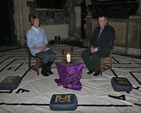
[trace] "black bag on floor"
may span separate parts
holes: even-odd
[[[10,77],[6,77],[0,84],[0,90],[12,90],[16,89],[21,82],[21,77],[17,76],[8,76]]]
[[[128,79],[119,77],[113,77],[111,80],[111,82],[112,86],[115,91],[123,91],[130,92],[132,89],[133,88],[131,83],[130,83]]]

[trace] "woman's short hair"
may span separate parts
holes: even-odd
[[[31,23],[33,26],[34,20],[38,18],[39,20],[39,17],[35,15],[31,17]]]

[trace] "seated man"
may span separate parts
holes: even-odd
[[[100,59],[105,56],[109,54],[110,54],[110,52],[113,48],[113,43],[115,36],[115,31],[113,27],[108,24],[107,17],[103,15],[98,17],[98,22],[99,26],[96,27],[90,39],[90,48],[88,48],[81,53],[81,56],[84,61],[85,64],[89,71],[89,72],[86,73],[88,74],[92,74],[95,70],[94,76],[98,76],[100,72]]]

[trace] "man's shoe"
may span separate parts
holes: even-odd
[[[96,72],[92,75],[94,76],[98,76],[100,73],[100,71]]]
[[[86,73],[88,74],[92,74],[94,71],[94,69],[90,70],[88,70],[90,71]]]

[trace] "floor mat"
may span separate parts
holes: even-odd
[[[67,94],[71,93],[76,95],[78,100],[78,108],[74,111],[57,111],[59,113],[139,113],[141,110],[141,75],[140,77],[141,71],[141,60],[139,59],[113,54],[113,71],[108,70],[103,72],[102,76],[98,76],[88,75],[87,72],[88,71],[81,57],[81,53],[85,48],[60,44],[61,45],[50,45],[50,48],[56,53],[56,57],[55,62],[58,62],[66,60],[66,54],[70,52],[72,59],[82,63],[83,65],[83,71],[81,81],[82,85],[82,89],[79,91],[64,88],[62,85],[58,87],[54,80],[59,78],[55,63],[52,66],[52,70],[54,74],[47,77],[42,76],[41,74],[37,75],[35,71],[32,70],[28,71],[28,57],[27,48],[20,48],[13,50],[0,52],[0,82],[6,77],[11,76],[19,76],[22,78],[22,82],[19,84],[18,88],[12,91],[0,91],[0,113],[57,113],[54,111],[50,110],[49,106],[50,100],[53,94]],[[134,88],[130,93],[124,92],[118,92],[114,91],[111,85],[111,78],[116,76],[121,77],[126,77],[132,84]],[[122,95],[125,95],[126,100],[122,100],[122,98],[118,98]],[[105,59],[105,62],[108,63],[108,59]],[[32,62],[35,63],[34,59]]]

